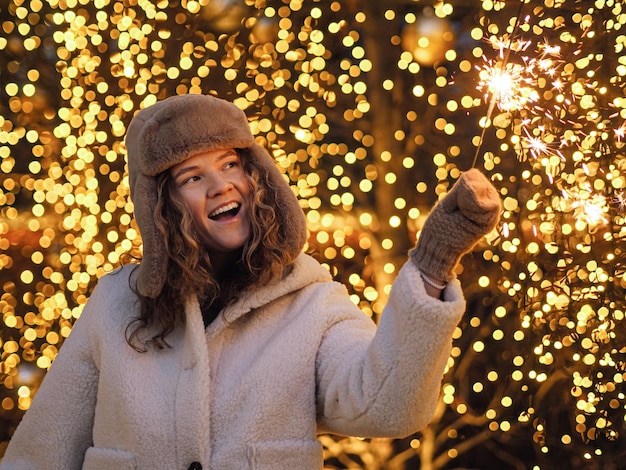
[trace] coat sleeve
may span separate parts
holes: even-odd
[[[372,327],[370,320],[359,311],[349,315],[337,313],[333,316],[339,320],[329,326],[321,343],[317,359],[318,387],[318,426],[320,431],[365,437],[403,437],[418,431],[425,426],[433,415],[439,395],[443,375],[450,351],[453,332],[465,309],[465,302],[458,281],[451,282],[444,292],[444,302],[427,295],[419,272],[412,262],[407,262],[401,270],[394,284],[377,328]],[[331,298],[327,309],[337,310],[337,302]]]
[[[86,449],[91,445],[98,378],[98,371],[90,345],[90,324],[94,306],[102,296],[97,287],[81,316],[77,321],[46,375],[29,409],[18,426],[9,444],[4,457],[0,463],[0,470],[35,469],[81,469]]]

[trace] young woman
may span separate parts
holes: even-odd
[[[466,305],[452,270],[463,254],[496,225],[501,207],[497,191],[478,170],[467,171],[431,213],[408,260],[399,273],[378,327],[350,301],[345,288],[332,280],[328,271],[302,251],[307,238],[305,218],[296,198],[269,155],[252,137],[245,114],[232,104],[212,96],[190,95],[169,98],[137,113],[128,130],[127,141],[131,193],[145,251],[140,265],[128,265],[102,278],[15,433],[0,467],[6,469],[309,469],[321,469],[324,461],[316,433],[329,432],[347,435],[401,437],[417,431],[428,422],[435,407],[453,333]]]

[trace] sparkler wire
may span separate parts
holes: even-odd
[[[498,96],[497,92],[491,98],[485,118],[485,122],[481,132],[478,145],[476,150],[471,168],[476,166],[479,154],[485,137],[486,131],[494,110]],[[522,20],[523,8],[526,1],[524,0],[520,0],[519,8],[517,13],[515,25],[510,36],[509,45],[506,50],[500,69],[505,70],[507,64],[511,53],[511,49],[510,45],[518,30]]]

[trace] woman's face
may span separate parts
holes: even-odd
[[[188,208],[203,237],[202,241],[209,251],[212,261],[216,262],[242,247],[250,235],[250,223],[248,214],[251,189],[246,177],[240,157],[234,149],[209,151],[195,155],[172,167],[170,171],[174,181],[176,190]]]

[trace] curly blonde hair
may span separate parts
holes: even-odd
[[[175,189],[173,179],[167,170],[157,176],[158,188],[154,222],[164,236],[168,258],[167,278],[161,293],[154,299],[143,296],[134,289],[139,299],[140,313],[126,328],[126,337],[128,344],[138,351],[145,352],[149,343],[158,348],[169,347],[166,338],[178,324],[185,323],[185,302],[194,294],[204,306],[216,305],[223,308],[236,300],[244,290],[258,285],[262,285],[277,277],[282,277],[294,260],[294,255],[284,251],[285,242],[290,236],[277,214],[277,190],[266,168],[256,164],[246,149],[236,149],[243,163],[244,172],[251,188],[251,198],[249,206],[250,236],[242,248],[239,259],[232,268],[218,279],[212,269],[210,255],[201,243],[193,218]],[[146,340],[141,339],[150,326],[156,328],[156,333]]]

